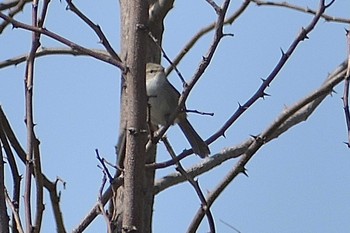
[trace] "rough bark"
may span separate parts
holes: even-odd
[[[142,45],[145,50],[143,60],[145,63],[150,62],[160,63],[161,53],[159,46],[162,42],[162,37],[164,29],[163,25],[163,21],[167,13],[172,7],[173,1],[154,1],[149,0],[146,7],[149,13],[148,19],[143,32],[154,37],[159,45],[157,45],[149,35],[145,37]],[[124,161],[125,147],[128,143],[128,137],[124,140],[130,126],[129,121],[130,117],[128,111],[132,108],[130,101],[132,99],[128,82],[122,77],[121,92],[121,110],[119,140],[117,149],[119,164],[119,166],[127,170],[126,165],[126,161]],[[135,15],[128,9],[132,9],[128,0],[120,0],[121,16],[121,58],[127,65],[130,69],[128,62],[136,57],[132,55],[131,51],[135,45],[130,35],[130,34],[134,27]],[[154,185],[155,169],[147,169],[144,171],[143,186],[143,201],[142,212],[143,220],[143,233],[152,233],[152,220],[154,197]],[[115,193],[110,210],[112,214],[112,220],[117,232],[121,232],[121,227],[125,221],[123,218],[125,209],[125,199],[127,194],[125,192],[124,187],[120,187]],[[145,159],[145,163],[154,163],[156,156],[156,146],[153,146],[147,153]]]

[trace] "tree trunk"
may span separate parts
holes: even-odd
[[[131,34],[134,32],[136,19],[135,10],[136,1],[120,0],[121,16],[121,58],[125,64],[129,67],[129,61],[133,59],[137,60],[142,59],[145,63],[149,62],[160,63],[161,51],[158,46],[151,37],[146,34],[150,34],[156,39],[158,44],[161,45],[162,39],[162,35],[164,30],[163,21],[167,13],[172,7],[173,1],[155,1],[149,0],[147,6],[143,2],[142,4],[150,14],[144,28],[140,27],[146,35],[141,43],[143,47],[145,57],[134,57],[133,51],[136,42]],[[128,163],[124,153],[128,151],[128,146],[124,149],[126,145],[132,146],[128,143],[129,137],[126,137],[128,130],[131,126],[129,121],[131,119],[128,113],[132,107],[132,103],[133,99],[128,81],[124,82],[129,76],[126,79],[122,78],[121,91],[121,102],[120,133],[117,150],[119,167],[123,167],[125,176],[128,169],[127,164]],[[154,187],[155,169],[147,169],[143,172],[136,170],[134,171],[139,174],[143,173],[143,180],[142,191],[143,204],[140,209],[142,218],[142,233],[152,233],[152,219],[154,199]],[[111,203],[112,223],[114,227],[114,232],[122,232],[122,226],[125,226],[126,220],[124,220],[126,208],[126,200],[130,197],[125,185],[116,190],[115,194]],[[147,153],[145,159],[145,163],[151,163],[155,161],[156,155],[156,146],[153,146]],[[126,93],[126,88],[128,91],[128,96]]]

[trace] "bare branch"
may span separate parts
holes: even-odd
[[[57,191],[57,185],[60,180],[61,179],[56,179],[55,183],[50,181],[43,175],[44,184],[45,188],[49,191],[50,199],[53,211],[56,224],[56,229],[57,233],[66,233],[61,210],[60,205],[60,195]]]
[[[100,156],[98,151],[99,150],[95,149],[96,156],[98,160],[102,166],[103,174],[104,172],[105,176],[108,176],[109,181],[112,182],[113,180],[113,178],[108,169],[105,163],[105,159]]]
[[[277,119],[284,119],[284,122],[279,122],[270,136],[265,139],[265,144],[281,135],[289,129],[307,119],[319,105],[329,93],[331,93],[334,87],[342,81],[343,81],[346,73],[347,62],[343,62],[340,66],[336,68],[334,72],[328,76],[327,80],[316,90],[311,94],[301,100],[291,107],[284,110]],[[218,166],[229,159],[240,157],[253,143],[255,139],[250,138],[240,144],[233,147],[224,149],[221,153],[215,154],[208,159],[186,170],[191,176],[195,177],[208,171]],[[155,195],[167,188],[187,180],[185,178],[177,173],[173,173],[165,176],[155,182]],[[165,167],[165,164],[158,164],[162,167]]]
[[[171,156],[174,161],[175,159],[176,169],[192,186],[195,190],[201,202],[201,206],[205,212],[205,213],[207,217],[211,233],[215,233],[215,225],[214,221],[210,208],[207,204],[205,197],[199,185],[199,182],[194,180],[193,176],[192,176],[188,173],[186,171],[181,164],[180,161],[177,160],[176,155],[168,140],[166,136],[163,136],[162,139],[163,142],[166,147],[167,150]]]
[[[177,66],[183,58],[191,49],[202,36],[215,29],[216,22],[213,22],[213,23],[203,28],[195,35],[193,37],[184,47],[180,52],[175,58],[171,64],[173,64],[166,71],[166,75],[169,75],[173,70],[173,68]],[[248,6],[250,2],[250,0],[245,0],[237,10],[229,17],[225,20],[224,25],[231,24],[241,15]]]
[[[80,51],[75,50],[71,48],[64,48],[66,47],[58,48],[50,48],[40,47],[36,52],[35,57],[37,58],[49,55],[63,55],[84,56],[89,56],[90,58],[90,55],[83,53]],[[8,59],[5,60],[0,62],[0,69],[3,68],[13,65],[17,65],[24,62],[28,59],[28,54],[24,54],[19,56]],[[94,53],[99,54],[101,55],[99,56],[108,56],[108,54],[105,50],[97,49],[91,49]]]
[[[226,149],[221,152],[214,155],[189,168],[186,171],[190,176],[195,177],[200,175],[220,165],[224,162],[233,158],[236,158],[242,155],[252,143],[254,139],[250,138],[240,144]],[[165,176],[155,181],[154,193],[157,194],[166,189],[175,185],[186,181],[185,177],[178,173],[173,173]],[[168,164],[159,164],[160,166],[164,167]]]
[[[100,41],[106,49],[109,54],[116,60],[120,62],[122,62],[119,56],[112,47],[109,42],[107,38],[102,31],[99,25],[94,24],[90,19],[86,16],[73,4],[72,0],[66,0],[68,6],[67,8],[73,12],[86,23],[89,27],[93,29],[93,30],[97,35],[100,39]]]
[[[13,154],[8,141],[6,135],[2,122],[3,122],[2,116],[0,114],[0,144],[2,143],[4,151],[5,151],[7,160],[10,167],[11,175],[12,173],[13,186],[12,193],[13,191],[12,198],[12,204],[15,205],[17,210],[18,210],[20,201],[20,185],[21,177],[18,170],[14,155]],[[15,229],[17,228],[17,222],[16,222],[14,217],[15,217],[13,212],[12,224],[12,228]],[[0,112],[1,110],[1,105],[0,107]],[[15,232],[15,230],[12,231]]]
[[[123,184],[123,177],[122,175],[115,179],[114,179],[113,183],[109,186],[100,199],[93,207],[87,215],[72,232],[73,233],[82,233],[91,223],[98,215],[100,212],[100,204],[102,203],[103,207],[111,198],[113,193],[113,190],[115,190]]]
[[[0,140],[0,204],[2,208],[0,210],[0,232],[9,232],[9,217],[7,213],[6,202],[6,197],[5,192],[6,194],[5,183],[5,171],[4,166],[5,162],[3,156],[2,148],[2,144]]]
[[[104,204],[102,202],[103,190],[107,180],[106,175],[107,177],[106,170],[103,170],[103,177],[101,187],[99,191],[99,195],[98,199],[100,212],[101,212],[105,220],[107,227],[107,233],[112,233],[112,229],[111,222],[104,208]]]
[[[344,91],[343,98],[344,110],[347,128],[348,138],[347,145],[350,149],[350,121],[349,102],[348,104],[349,98],[349,91],[350,73],[350,33],[347,29],[346,33],[348,50],[348,66],[346,72],[345,80],[344,85]]]
[[[21,28],[30,31],[39,33],[45,35],[58,41],[70,47],[74,50],[76,50],[83,54],[85,54],[95,58],[118,67],[119,68],[124,72],[125,68],[123,64],[117,60],[116,60],[108,55],[97,53],[92,50],[79,45],[55,33],[50,31],[45,28],[40,28],[31,26],[27,24],[25,24],[11,18],[0,12],[0,18],[1,18],[12,23],[15,28]]]
[[[32,1],[30,0],[24,0],[26,1],[20,0],[10,0],[2,2],[0,4],[0,11],[3,11],[8,10],[12,8],[17,7],[20,5],[18,4],[28,3]]]
[[[169,57],[165,51],[161,46],[159,42],[152,34],[153,33],[149,31],[148,34],[149,36],[157,46],[162,52],[163,56],[175,70],[179,77],[183,85],[184,88],[185,86],[186,88],[187,84],[181,73],[177,68],[175,65],[174,67],[174,65]]]
[[[220,14],[221,8],[214,2],[216,1],[210,0],[206,0],[213,8],[218,15]]]
[[[318,12],[307,7],[305,8],[295,5],[291,4],[287,2],[278,2],[266,1],[256,0],[252,0],[250,1],[254,3],[258,6],[271,6],[282,7],[294,10],[305,13],[316,15],[317,13]],[[322,14],[321,17],[322,18],[326,21],[329,21],[341,23],[346,23],[346,24],[350,23],[350,19],[343,18],[332,16],[326,14]],[[327,6],[327,7],[331,5],[335,1],[331,1]]]
[[[32,1],[33,0],[13,0],[11,1],[7,1],[4,3],[0,3],[0,11],[2,11],[10,9],[9,14],[8,12],[8,17],[12,18],[17,14],[22,11],[26,3],[28,3]],[[0,24],[0,35],[6,27],[11,23],[7,21],[5,21]]]
[[[58,180],[54,181],[56,182],[52,182],[43,174],[42,173],[43,183],[44,187],[48,190],[56,223],[57,232],[60,233],[65,233],[66,231],[64,226],[62,214],[60,208],[59,202],[60,200],[60,196],[57,192],[56,187]],[[6,135],[7,138],[13,148],[20,159],[25,165],[26,161],[26,153],[20,144],[13,131],[1,107],[0,108],[0,116],[1,126]],[[32,174],[35,175],[34,171],[32,170]],[[14,201],[16,200],[15,198]]]
[[[15,225],[13,227],[13,231],[11,232],[16,232],[16,230],[20,233],[24,233],[22,225],[19,214],[18,209],[18,205],[11,200],[8,194],[7,190],[4,190],[4,192],[6,196],[6,200],[12,211],[12,213],[14,220]]]
[[[245,166],[248,162],[265,143],[275,134],[276,130],[280,128],[284,123],[287,120],[293,115],[298,112],[301,108],[311,101],[315,100],[322,95],[326,95],[332,91],[332,89],[324,89],[324,92],[317,92],[304,99],[303,101],[286,111],[269,127],[260,135],[254,139],[253,143],[251,144],[236,165],[225,177],[210,194],[207,199],[210,206],[238,174],[243,173],[245,174]],[[329,5],[325,5],[325,1],[321,0],[319,5],[320,5],[317,13],[311,22],[306,28],[302,30],[298,37],[303,38],[307,38],[307,34],[314,28],[316,24],[319,20],[321,16]],[[193,232],[192,229],[196,229],[203,218],[204,214],[203,210],[198,209],[197,213],[192,222],[190,228],[189,232]],[[296,40],[295,47],[291,46],[288,51],[292,52],[295,48],[298,43]],[[275,72],[273,70],[272,74]]]
[[[245,173],[244,167],[247,163],[258,150],[262,146],[272,139],[278,136],[277,133],[283,131],[283,132],[290,128],[301,121],[301,119],[306,119],[315,109],[328,94],[332,92],[334,86],[343,80],[345,75],[345,70],[341,69],[343,70],[335,75],[331,75],[324,85],[320,89],[313,93],[309,96],[302,100],[292,107],[286,110],[275,120],[274,124],[267,128],[262,134],[255,138],[251,144],[244,153],[239,160],[236,165],[227,175],[225,180],[217,186],[216,190],[210,193],[210,197],[207,198],[208,204],[211,203],[212,204],[219,195],[226,187],[237,175],[241,173]],[[198,210],[197,215],[194,221],[195,227],[198,223],[197,218],[203,218],[203,214],[202,210]],[[288,126],[284,125],[288,120]],[[295,118],[294,121],[290,118]]]
[[[26,231],[31,233],[34,229],[32,223],[31,195],[32,189],[31,185],[32,181],[33,157],[34,144],[36,139],[34,131],[33,100],[34,76],[34,70],[35,54],[40,45],[40,33],[32,32],[32,44],[26,65],[25,74],[25,120],[27,131],[27,146],[25,168],[25,182],[24,199],[25,213]],[[38,27],[38,0],[34,0],[32,4],[32,27]],[[40,192],[43,190],[36,190]]]

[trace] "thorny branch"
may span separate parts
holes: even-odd
[[[8,140],[6,136],[6,134],[0,115],[0,141],[3,147],[4,152],[5,152],[7,160],[8,163],[10,168],[13,185],[12,194],[12,203],[18,211],[20,200],[20,191],[21,187],[20,184],[21,180],[21,176],[18,170],[17,163],[16,165],[15,157],[11,149],[11,147]],[[17,213],[13,213],[12,216],[12,228],[16,228],[16,225],[18,228],[18,222],[15,218],[15,214]]]
[[[211,206],[217,198],[223,191],[232,181],[237,175],[241,173],[245,174],[245,166],[248,162],[255,154],[275,133],[288,118],[299,110],[300,110],[300,104],[289,109],[288,114],[284,114],[279,118],[259,136],[255,137],[253,142],[247,149],[240,159],[233,168],[217,186],[207,197],[208,205]],[[263,83],[261,87],[257,92],[251,99],[259,98],[264,96],[264,89],[266,89],[280,70],[296,48],[299,43],[308,37],[308,33],[311,32],[316,25],[320,18],[323,13],[325,12],[326,8],[330,7],[333,1],[326,5],[324,0],[320,0],[319,7],[317,13],[310,23],[305,29],[303,28],[286,53],[283,53],[281,59],[272,72],[268,77]],[[189,228],[188,232],[195,232],[203,218],[205,213],[202,209],[198,209],[197,213],[192,222]],[[309,98],[314,100],[320,95],[318,94],[313,96]],[[304,106],[310,99],[305,99],[301,106]],[[285,57],[285,61],[284,61],[283,57]]]
[[[54,214],[56,225],[57,232],[61,233],[65,233],[66,231],[64,226],[62,214],[59,203],[60,201],[60,196],[57,192],[57,188],[58,178],[55,182],[51,182],[44,174],[42,174],[43,182],[44,187],[48,190]],[[5,135],[11,146],[15,151],[21,161],[25,164],[26,158],[26,153],[20,144],[13,131],[1,107],[0,108],[0,124]],[[18,205],[20,202],[16,202],[16,198],[14,198],[13,203]],[[18,191],[14,190],[14,196],[20,190],[18,186]],[[35,176],[33,169],[31,173]],[[7,154],[9,160],[9,154]]]
[[[344,80],[345,74],[346,74],[347,62],[343,62],[340,66],[336,68],[334,72],[328,76],[327,80],[316,90],[311,94],[298,102],[294,105],[284,110],[277,119],[287,119],[282,123],[280,123],[278,128],[272,133],[271,137],[265,139],[265,144],[281,135],[289,129],[303,121],[307,120],[307,119],[325,98],[326,96],[330,94],[335,86]],[[236,158],[244,154],[253,143],[255,139],[252,137],[236,146],[224,149],[223,151],[212,156],[209,159],[186,170],[192,177],[195,177],[205,173],[210,170],[220,165],[229,159]],[[170,187],[187,180],[184,177],[178,173],[174,173],[165,176],[155,182],[155,194],[156,194]]]
[[[32,220],[31,198],[32,182],[32,169],[37,166],[33,165],[33,163],[35,160],[33,156],[34,147],[36,143],[36,139],[34,131],[33,100],[34,76],[34,68],[35,58],[34,54],[40,45],[40,34],[36,32],[32,32],[32,46],[28,58],[26,66],[25,75],[25,121],[27,129],[27,147],[25,163],[26,166],[25,171],[25,179],[24,202],[25,212],[26,232],[32,232],[35,228],[33,227]],[[38,1],[33,1],[32,8],[32,27],[38,27]],[[37,200],[42,199],[42,190],[37,186],[37,190],[38,195]],[[41,223],[39,223],[39,230]]]
[[[192,38],[184,47],[180,52],[175,58],[172,63],[172,67],[171,65],[166,71],[166,75],[169,75],[173,70],[180,62],[183,58],[191,49],[202,36],[215,29],[216,22],[213,22],[213,23],[203,28],[195,35]],[[224,21],[224,25],[231,24],[243,13],[248,6],[250,2],[250,0],[245,0],[237,10],[229,17]]]
[[[101,212],[105,220],[107,227],[107,233],[112,233],[112,229],[111,222],[106,211],[104,207],[104,205],[102,201],[103,197],[103,192],[107,179],[107,177],[106,170],[103,170],[103,177],[101,187],[100,187],[98,200],[100,212]]]
[[[75,50],[71,48],[50,48],[40,47],[36,52],[35,57],[37,58],[49,55],[64,55],[83,56],[89,56],[89,55],[80,51]],[[24,54],[19,56],[8,59],[5,60],[0,62],[0,69],[3,68],[13,65],[17,65],[24,62],[28,59],[28,54]],[[108,56],[108,54],[106,51],[99,49],[91,49],[94,53],[101,54],[101,56]]]
[[[12,23],[15,28],[20,28],[45,35],[66,45],[74,50],[78,51],[82,54],[88,55],[97,59],[118,67],[119,68],[124,72],[125,68],[123,64],[119,61],[111,57],[111,56],[100,53],[96,53],[94,50],[86,48],[75,43],[53,32],[52,32],[45,28],[40,28],[25,24],[11,18],[1,12],[0,13],[0,18],[4,19],[4,20],[9,22]]]
[[[15,232],[14,228],[15,229],[20,233],[24,233],[24,232],[20,218],[18,210],[18,205],[11,200],[6,189],[5,188],[4,192],[6,196],[6,200],[12,211],[13,217],[13,223],[16,224],[12,226],[13,228],[13,232]]]
[[[208,220],[210,231],[211,233],[215,233],[215,226],[214,219],[210,210],[210,208],[207,204],[205,197],[199,185],[199,184],[198,180],[194,180],[193,176],[192,176],[188,173],[186,171],[183,167],[180,162],[176,160],[176,155],[168,140],[166,136],[165,135],[162,139],[162,140],[167,150],[171,156],[174,161],[176,161],[176,170],[192,185],[196,192],[201,202],[201,206],[205,212],[206,215]]]
[[[109,42],[107,38],[102,31],[100,26],[95,24],[85,15],[73,4],[72,0],[66,0],[66,1],[68,5],[67,9],[71,10],[73,12],[87,24],[97,35],[100,39],[100,41],[106,49],[107,51],[110,55],[114,59],[120,62],[122,62],[119,56],[115,51]]]
[[[269,1],[253,0],[249,0],[254,3],[258,6],[271,6],[282,7],[294,10],[301,12],[310,14],[315,15],[317,14],[317,11],[313,10],[308,7],[304,8],[296,5],[291,4],[287,2],[275,2]],[[328,15],[326,14],[322,14],[321,16],[325,21],[343,23],[349,24],[350,23],[350,19],[337,17]],[[333,2],[329,3],[332,4],[332,3]]]
[[[14,16],[22,11],[26,3],[28,3],[32,1],[33,0],[18,0],[16,1],[8,1],[10,2],[5,1],[4,3],[0,3],[0,11],[9,10],[8,15],[8,17],[13,18]],[[0,35],[6,27],[11,23],[5,20],[0,25]]]
[[[0,140],[0,205],[2,206],[6,206],[6,198],[7,200],[5,193],[6,189],[5,188],[5,170],[4,168],[5,162],[2,149],[1,150],[2,145]],[[0,211],[0,232],[8,232],[9,230],[9,218],[7,212],[7,208],[1,208]]]
[[[347,128],[348,137],[348,141],[346,143],[349,148],[350,148],[350,121],[349,102],[349,91],[350,73],[350,31],[346,30],[346,34],[348,51],[348,66],[346,72],[345,80],[344,85],[344,91],[343,98],[344,110]]]

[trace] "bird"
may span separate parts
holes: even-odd
[[[159,125],[163,126],[169,123],[169,117],[173,114],[177,107],[180,96],[180,94],[172,84],[168,80],[165,74],[163,66],[159,64],[153,63],[146,63],[146,90],[148,98],[148,103],[150,107],[149,114],[150,112],[150,120],[153,125]],[[177,116],[174,122],[178,125],[187,139],[192,148],[194,153],[203,158],[207,157],[210,153],[210,150],[208,146],[195,130],[188,120],[185,110],[181,110]]]

